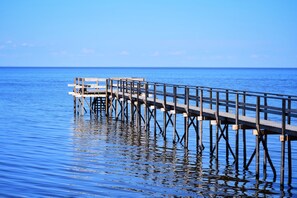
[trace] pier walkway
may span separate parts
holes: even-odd
[[[167,134],[172,133],[171,137],[174,143],[182,143],[185,148],[188,148],[189,138],[195,138],[197,153],[201,153],[204,149],[203,126],[204,121],[209,121],[209,136],[210,154],[218,160],[219,156],[219,148],[220,142],[224,141],[226,148],[226,156],[230,153],[234,160],[235,169],[239,170],[239,145],[242,145],[243,168],[247,170],[254,159],[256,163],[255,175],[258,180],[260,173],[260,150],[263,155],[263,171],[266,175],[267,166],[269,166],[274,176],[274,181],[277,176],[276,170],[269,154],[269,150],[267,142],[268,136],[273,135],[278,135],[281,144],[280,159],[281,157],[280,174],[280,180],[281,188],[284,186],[285,170],[287,171],[287,177],[289,185],[292,179],[292,164],[291,141],[297,140],[297,96],[266,93],[207,87],[148,82],[141,78],[75,78],[73,84],[68,85],[74,89],[70,93],[74,99],[74,115],[83,115],[88,112],[93,116],[105,115],[125,122],[129,122],[140,129],[141,127],[148,131],[152,130],[156,135],[156,131],[162,134],[165,140],[168,140]],[[251,156],[247,157],[246,145],[248,140],[246,138],[246,130],[251,130],[256,137],[255,148]],[[177,119],[181,118],[176,115],[182,115],[184,124],[182,132],[177,130]],[[233,148],[230,144],[229,139],[230,128],[234,131],[235,141]],[[190,136],[190,129],[194,131],[194,137]],[[242,137],[242,141],[240,144],[240,133]],[[169,126],[174,130],[168,131]],[[158,119],[161,115],[162,120]]]

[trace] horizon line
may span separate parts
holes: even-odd
[[[167,68],[186,69],[297,69],[297,66],[289,67],[288,66],[284,67],[238,67],[221,67],[215,66],[217,67],[197,66],[153,66],[1,66],[0,64],[0,68],[69,68],[73,69],[88,68],[111,68],[109,69],[116,68],[145,68],[149,69],[150,68],[154,69],[163,68]]]

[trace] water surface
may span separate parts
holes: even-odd
[[[83,118],[74,118],[72,97],[67,94],[70,89],[66,85],[72,82],[74,77],[107,77],[132,76],[143,77],[150,81],[217,87],[255,91],[271,92],[285,94],[296,94],[297,82],[297,69],[211,69],[177,68],[173,69],[163,68],[30,68],[0,68],[1,75],[0,80],[0,146],[0,196],[5,197],[17,196],[26,197],[74,197],[79,196],[83,197],[94,196],[102,197],[117,196],[129,197],[134,196],[213,196],[217,195],[226,196],[278,196],[282,195],[296,197],[297,170],[293,170],[293,187],[287,186],[282,193],[279,189],[279,177],[274,183],[271,171],[269,170],[266,181],[261,173],[260,181],[255,180],[255,162],[251,164],[250,171],[241,170],[236,173],[232,159],[227,162],[223,145],[218,165],[210,156],[208,146],[202,156],[196,154],[194,147],[194,138],[190,142],[190,151],[185,150],[181,144],[174,145],[171,141],[164,142],[163,137],[158,133],[155,138],[153,133],[147,134],[144,130],[138,131],[132,126],[102,117],[98,121],[90,119],[87,115]],[[279,175],[280,153],[280,143],[278,137],[272,137],[268,142],[276,146],[268,148]],[[253,152],[255,139],[249,132],[248,151],[248,157]],[[293,167],[297,165],[296,143],[292,142]],[[205,130],[209,129],[205,124]]]

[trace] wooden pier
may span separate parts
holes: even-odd
[[[291,141],[297,140],[297,96],[245,91],[217,88],[148,82],[141,78],[128,78],[75,78],[73,84],[69,84],[74,90],[68,93],[74,97],[74,115],[83,115],[88,112],[94,117],[107,116],[135,125],[136,128],[159,133],[168,141],[169,132],[174,143],[180,143],[187,149],[189,145],[189,138],[195,138],[197,153],[202,153],[205,148],[204,143],[204,134],[208,132],[210,156],[219,161],[219,143],[224,142],[227,157],[233,158],[235,169],[239,170],[241,164],[247,170],[254,159],[256,180],[260,175],[260,164],[265,178],[268,166],[273,174],[275,180],[278,175],[280,180],[280,187],[284,188],[286,174],[288,184],[292,184],[292,164]],[[269,153],[268,139],[269,135],[277,135],[281,144],[280,157],[280,169],[278,174]],[[246,136],[247,130],[251,130],[255,138],[255,147],[251,156],[247,156],[246,146],[247,142]],[[182,130],[178,131],[177,120],[182,115],[184,125]],[[229,136],[232,131],[236,142],[231,146]],[[204,122],[209,123],[209,131],[204,131]],[[239,149],[242,149],[242,162],[239,163]],[[190,136],[190,132],[194,131],[194,136]],[[156,119],[161,115],[163,119]],[[260,156],[264,160],[260,163]],[[173,130],[168,131],[169,127]]]

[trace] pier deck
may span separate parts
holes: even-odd
[[[205,148],[203,142],[203,122],[209,121],[209,136],[210,152],[218,161],[219,155],[219,142],[225,141],[227,156],[229,152],[233,155],[236,171],[239,167],[239,134],[243,133],[243,168],[248,169],[251,162],[256,160],[256,178],[259,179],[260,169],[260,151],[262,150],[264,160],[263,169],[265,173],[269,164],[275,178],[277,174],[269,154],[267,139],[269,135],[279,135],[281,146],[280,156],[281,158],[280,183],[282,188],[284,186],[285,168],[287,172],[288,183],[291,184],[292,170],[291,141],[297,140],[297,96],[245,91],[207,87],[148,82],[141,78],[110,78],[106,79],[98,78],[75,78],[74,84],[68,84],[73,88],[73,92],[69,92],[74,98],[74,111],[75,115],[82,115],[89,111],[85,107],[86,103],[91,115],[97,116],[103,112],[106,116],[113,117],[118,120],[127,121],[139,128],[144,125],[145,130],[150,131],[153,124],[154,134],[158,129],[166,141],[167,128],[170,124],[173,129],[172,141],[176,143],[178,142],[183,143],[184,147],[188,149],[189,135],[190,128],[195,131],[196,145],[197,153],[201,153]],[[246,130],[252,130],[256,138],[255,149],[249,160],[246,154]],[[177,116],[179,113],[184,119],[184,129],[181,133],[177,131]],[[235,133],[235,148],[232,148],[229,143],[229,125]],[[163,117],[162,122],[157,117],[157,113]],[[286,169],[285,160],[288,164]]]

